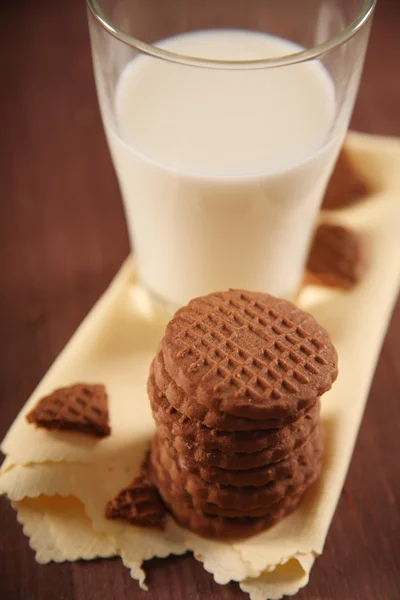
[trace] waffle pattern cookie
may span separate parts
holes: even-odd
[[[265,294],[230,290],[195,299],[178,311],[168,326],[150,370],[148,392],[157,429],[149,461],[149,475],[167,506],[178,522],[203,536],[221,538],[245,537],[259,532],[277,522],[297,506],[303,494],[319,475],[322,465],[324,435],[320,420],[320,396],[330,388],[337,375],[337,355],[328,335],[313,318],[290,303]]]
[[[120,491],[116,497],[108,502],[106,508],[106,517],[110,519],[120,519],[125,520],[135,525],[163,529],[166,515],[165,507],[163,504],[155,487],[147,482],[145,478],[141,477],[136,477],[128,487]]]
[[[336,352],[327,334],[312,317],[290,303],[265,294],[254,294],[233,290],[223,293],[217,293],[193,300],[185,307],[178,311],[167,327],[161,346],[165,369],[175,383],[188,397],[209,408],[251,420],[289,418],[315,403],[316,399],[330,388],[337,374],[337,359]]]
[[[69,387],[60,388],[40,400],[32,411],[26,417],[28,422],[42,428],[75,431],[98,437],[104,437],[110,434],[108,403],[108,397],[104,385],[76,384]]]

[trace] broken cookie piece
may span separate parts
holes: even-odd
[[[332,210],[346,207],[356,202],[371,193],[371,186],[355,165],[354,160],[349,151],[344,147],[341,151],[327,188],[322,205],[322,210]]]
[[[108,403],[107,393],[104,385],[96,384],[76,384],[71,386],[60,388],[40,400],[32,411],[26,417],[28,422],[43,428],[74,431],[98,437],[104,437],[110,434]]]
[[[118,495],[107,503],[106,508],[106,517],[110,519],[123,519],[134,525],[163,529],[165,524],[166,510],[156,488],[143,477],[136,477],[129,486],[120,491]]]
[[[310,283],[345,289],[351,289],[359,283],[364,273],[366,264],[363,244],[360,236],[349,228],[333,224],[325,223],[318,226],[316,230],[307,263],[307,281]]]

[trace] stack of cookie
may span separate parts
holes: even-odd
[[[323,451],[323,433],[320,422],[320,396],[330,388],[337,375],[337,355],[328,335],[313,318],[290,303],[265,294],[231,290],[195,299],[178,311],[168,326],[150,371],[148,390],[157,430],[153,440],[149,468],[151,477],[166,504],[179,522],[202,536],[225,538],[245,537],[259,532],[277,522],[296,507],[305,491],[320,474]]]

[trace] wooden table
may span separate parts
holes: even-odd
[[[21,406],[106,286],[129,250],[119,193],[106,146],[96,102],[83,1],[15,0],[2,4],[0,47],[1,88],[0,203],[0,271],[3,277],[0,298],[1,363],[0,437],[5,433]],[[296,598],[306,600],[396,600],[400,598],[400,401],[400,307],[398,303],[383,348],[347,481],[328,538],[323,556],[317,560],[308,586]],[[192,556],[151,561],[147,567],[150,593],[142,592],[118,559],[71,564],[39,566],[6,500],[0,500],[0,599],[5,600],[186,600],[195,598],[229,600],[247,598],[235,583],[221,588]],[[379,0],[364,77],[353,122],[354,128],[378,134],[400,135],[400,1]]]

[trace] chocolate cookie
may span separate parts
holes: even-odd
[[[191,419],[199,422],[210,428],[213,428],[224,431],[250,431],[255,429],[262,430],[276,429],[292,423],[305,414],[306,409],[299,410],[297,414],[290,417],[278,419],[261,419],[255,420],[242,417],[236,417],[229,414],[214,409],[210,409],[187,396],[175,383],[163,367],[162,356],[160,353],[153,362],[151,367],[147,385],[150,401],[152,408],[157,406],[166,399],[171,406],[182,414]]]
[[[205,450],[204,446],[187,442],[182,437],[172,434],[170,429],[166,426],[160,424],[157,429],[158,435],[160,439],[166,438],[168,444],[173,447],[180,456],[184,456],[184,460],[191,464],[196,464],[205,465],[222,469],[235,470],[246,470],[258,468],[273,463],[280,461],[289,455],[304,444],[319,422],[319,402],[306,415],[313,414],[314,416],[308,419],[305,418],[301,419],[302,425],[295,431],[293,435],[287,437],[281,444],[270,447],[254,452],[228,453],[217,450]]]
[[[268,513],[261,517],[248,517],[234,518],[206,515],[191,505],[189,501],[185,504],[176,499],[169,485],[170,481],[168,473],[164,471],[161,475],[154,469],[153,480],[157,486],[164,501],[178,522],[197,534],[205,537],[223,539],[236,539],[245,538],[257,534],[270,527],[282,519],[296,508],[306,490],[317,478],[320,470],[316,469],[304,483],[298,487],[296,493],[286,497],[279,502],[270,506]]]
[[[311,430],[318,417],[320,405],[319,401],[301,417],[292,423],[277,429],[241,431],[223,431],[216,429],[212,429],[201,423],[185,416],[170,405],[165,396],[161,396],[158,402],[152,402],[153,415],[157,428],[161,435],[169,433],[186,446],[202,448],[202,452],[211,452],[217,450],[226,454],[239,453],[254,453],[264,450],[270,451],[273,455],[275,460],[279,460],[298,446],[306,432]]]
[[[208,494],[213,487],[217,490],[221,488],[224,496],[235,491],[234,488],[241,488],[234,494],[235,502],[239,501],[239,496],[245,492],[250,494],[258,492],[253,490],[244,490],[240,489],[264,486],[272,482],[279,483],[282,489],[282,481],[286,481],[285,485],[289,485],[292,481],[303,477],[302,467],[306,466],[313,460],[316,450],[323,448],[323,432],[319,425],[303,445],[283,460],[253,469],[243,470],[235,470],[223,469],[192,461],[185,454],[179,454],[167,440],[155,437],[152,450],[158,457],[160,465],[171,473],[176,473],[176,484],[187,485],[187,481],[190,480],[190,494]]]
[[[309,281],[315,284],[351,289],[359,283],[365,270],[366,261],[362,240],[359,235],[350,229],[342,226],[326,223],[318,226],[315,232],[307,263],[307,277]]]
[[[125,520],[134,525],[149,527],[160,529],[164,528],[166,516],[166,510],[159,496],[157,489],[142,477],[136,477],[128,487],[122,490],[111,500],[107,503],[105,515],[110,519],[120,519]]]
[[[100,437],[108,436],[110,432],[107,394],[104,385],[76,384],[71,386],[57,389],[51,394],[39,400],[35,407],[26,417],[27,421],[43,428],[74,431]]]
[[[344,147],[340,153],[332,175],[329,182],[322,205],[322,209],[331,210],[343,208],[352,204],[371,193],[371,186],[364,176],[360,173],[349,151]]]
[[[170,323],[151,366],[148,381],[148,392],[157,430],[153,441],[148,468],[150,477],[178,522],[201,535],[226,538],[245,537],[259,532],[277,522],[296,507],[306,489],[318,477],[322,464],[324,438],[319,416],[320,396],[330,388],[337,375],[337,355],[328,335],[312,317],[288,302],[260,293],[231,290],[195,299],[178,311]]]
[[[190,400],[213,410],[250,420],[297,418],[298,412],[312,406],[318,397],[330,388],[337,375],[337,354],[326,331],[320,327],[314,318],[289,302],[261,293],[230,290],[195,299],[178,311],[168,325],[159,351],[163,356],[165,369],[173,381]]]
[[[158,481],[158,485],[161,491],[163,490],[163,485],[168,487],[168,491],[173,495],[175,502],[191,507],[208,516],[235,517],[241,518],[248,517],[261,517],[269,514],[271,507],[278,505],[286,498],[297,495],[298,489],[303,487],[306,482],[320,470],[321,460],[314,461],[303,469],[303,476],[294,480],[289,484],[285,483],[280,487],[276,484],[270,484],[265,487],[264,494],[260,493],[257,500],[254,504],[249,505],[248,499],[241,495],[239,503],[232,504],[231,506],[222,506],[216,503],[210,502],[203,498],[191,495],[173,482],[171,477],[168,477],[168,472],[154,462],[151,471],[153,477]]]

